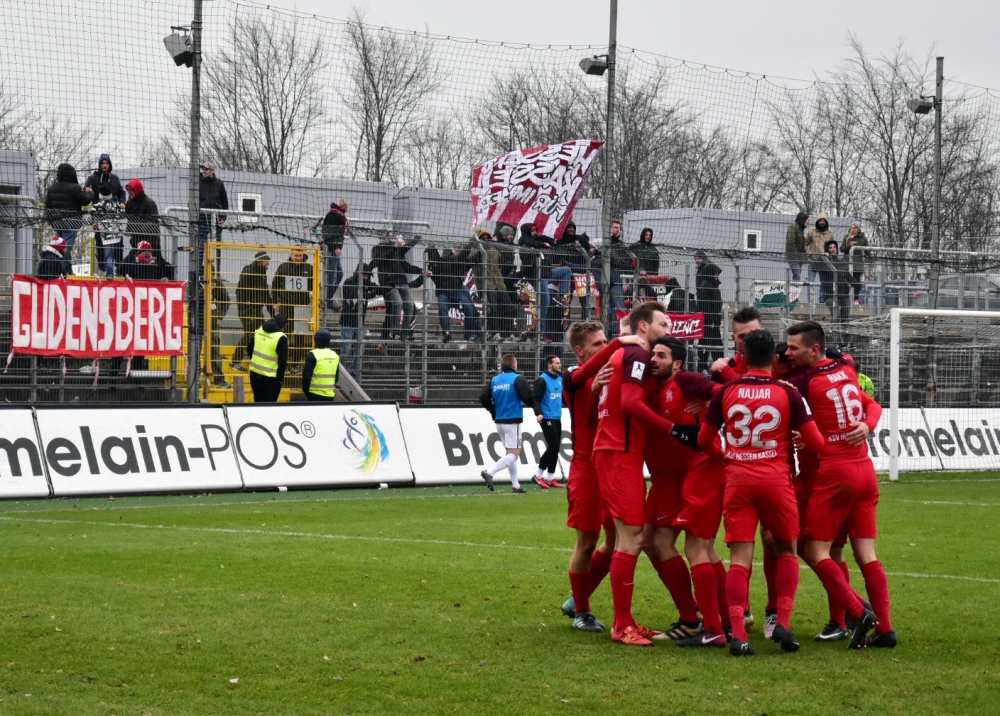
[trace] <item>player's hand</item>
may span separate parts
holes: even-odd
[[[805,449],[806,445],[804,440],[801,435],[799,431],[792,431],[792,440],[793,444],[797,451],[801,451]]]
[[[871,433],[870,427],[864,423],[851,423],[852,430],[844,435],[844,439],[851,445],[859,445],[867,441],[868,438]]]
[[[644,342],[642,340],[639,336],[633,335],[620,335],[619,340],[620,344],[625,346],[632,345],[640,345]]]
[[[684,409],[685,412],[691,414],[697,414],[708,407],[709,402],[702,399],[692,399],[687,404]]]
[[[543,415],[538,415],[539,416],[536,416],[538,424],[543,422]]]
[[[716,373],[721,373],[724,368],[727,367],[728,363],[727,359],[723,358],[719,358],[712,364],[711,368],[711,372]]]
[[[613,366],[609,365],[605,365],[596,375],[593,381],[592,390],[593,394],[598,394],[604,387],[610,383],[610,380],[614,372]]]

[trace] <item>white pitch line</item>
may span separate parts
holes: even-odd
[[[546,547],[522,545],[477,543],[465,541],[455,541],[414,538],[400,538],[280,531],[249,529],[194,527],[175,525],[154,525],[135,523],[44,519],[0,516],[0,520],[8,522],[24,522],[56,525],[60,524],[102,527],[128,527],[138,529],[165,530],[288,537],[297,537],[344,541],[358,541],[396,543],[427,544],[492,549],[510,549],[530,551],[550,551],[564,553],[573,552],[568,548]],[[995,584],[1000,584],[1000,579],[964,576],[901,572],[887,572],[887,576],[953,580]],[[762,566],[761,562],[754,566]]]
[[[906,503],[928,505],[942,505],[965,506],[996,507],[1000,506],[1000,503],[986,503],[976,502],[954,501],[926,500],[899,499],[893,501]]]

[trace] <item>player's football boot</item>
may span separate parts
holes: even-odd
[[[848,631],[853,631],[857,625],[857,621],[851,618],[850,614],[846,614],[846,623]],[[862,604],[865,610],[873,611],[870,602],[866,599],[862,599]]]
[[[863,649],[866,645],[866,637],[869,631],[873,629],[879,624],[876,616],[872,610],[866,608],[854,629],[849,646],[850,649]]]
[[[775,626],[777,623],[777,612],[769,611],[765,611],[765,620],[763,630],[763,634],[766,639],[771,639]]]
[[[789,653],[793,653],[799,650],[800,645],[793,633],[789,630],[785,629],[782,625],[776,623],[770,640],[777,643],[781,646],[782,651]]]
[[[866,646],[874,648],[895,648],[898,643],[897,633],[893,630],[882,633],[876,632],[870,637],[866,639]]]
[[[597,620],[591,612],[581,612],[575,615],[572,626],[575,629],[586,632],[603,632],[606,628],[601,622]]]
[[[565,487],[564,485],[558,482],[558,478],[551,480],[547,481],[550,488],[564,489]]]
[[[734,637],[730,642],[729,646],[730,654],[737,657],[749,656],[753,656],[756,654],[750,643]]]
[[[814,636],[814,641],[819,642],[833,642],[845,639],[850,638],[850,632],[844,627],[833,621],[825,625],[822,631],[818,634]]]
[[[490,491],[494,491],[493,478],[487,470],[483,470],[480,474],[482,479],[485,481],[486,485]]]
[[[512,489],[512,492],[516,494],[526,494],[527,490],[523,487],[517,487]]]
[[[645,638],[653,640],[661,640],[666,638],[663,632],[650,629],[637,623],[636,628],[637,632]]]
[[[550,487],[549,483],[543,478],[533,477],[532,480],[536,485],[545,490],[549,489]]]
[[[744,624],[746,628],[752,627],[755,622],[754,616],[748,607],[744,612]]]
[[[569,598],[564,602],[561,608],[562,613],[567,617],[571,619],[574,619],[576,615],[575,606],[575,602],[574,598],[571,593]]]
[[[654,646],[653,642],[640,634],[636,627],[630,626],[620,631],[616,630],[612,627],[611,636],[613,642],[633,646],[650,647]]]
[[[714,634],[703,631],[697,635],[676,641],[677,647],[705,647],[724,648],[727,643],[727,637],[723,634]]]
[[[695,636],[701,632],[702,626],[702,622],[688,622],[677,620],[659,639],[680,640]]]

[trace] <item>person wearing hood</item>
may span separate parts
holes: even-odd
[[[57,235],[52,238],[49,244],[41,250],[35,274],[36,278],[46,280],[53,280],[64,276],[66,272],[66,264],[67,244],[64,238]]]
[[[255,332],[271,313],[272,299],[267,276],[267,271],[272,257],[265,251],[261,250],[256,252],[254,259],[241,270],[236,289],[237,312],[244,331],[243,345],[249,345]],[[231,369],[243,371],[244,367],[237,357],[238,347],[230,364]],[[252,361],[252,355],[248,350],[247,359]]]
[[[122,274],[138,281],[156,281],[170,278],[169,272],[162,258],[154,251],[150,241],[140,241],[135,249],[130,252],[121,263],[120,269]]]
[[[331,332],[325,328],[321,328],[314,335],[314,349],[307,354],[303,367],[302,382],[302,390],[308,401],[325,402],[335,402],[335,386],[339,375],[340,357],[331,347]]]
[[[247,353],[251,358],[249,373],[251,387],[255,403],[275,403],[279,398],[288,361],[288,337],[283,333],[286,323],[285,315],[277,312],[273,318],[269,319],[251,335],[246,347]]]
[[[695,262],[697,269],[695,279],[697,310],[704,313],[704,337],[699,346],[706,351],[707,357],[706,363],[710,364],[722,356],[721,315],[722,309],[721,282],[720,278],[721,270],[718,266],[710,261],[704,251],[700,250],[695,253]]]
[[[95,197],[103,192],[108,193],[119,204],[121,209],[125,209],[126,193],[118,176],[112,172],[112,162],[109,154],[105,153],[100,155],[98,163],[98,169],[91,174],[86,181],[85,188],[91,191]]]
[[[841,253],[853,261],[852,285],[854,290],[854,298],[857,302],[861,290],[865,264],[867,257],[867,252],[860,248],[869,246],[868,239],[857,223],[852,223],[849,232],[845,235],[841,248]],[[854,253],[850,254],[853,247]]]
[[[548,320],[548,309],[551,304],[550,279],[555,279],[554,284],[561,297],[568,293],[568,285],[572,275],[572,270],[564,266],[552,267],[553,256],[551,249],[556,240],[543,235],[546,217],[539,214],[533,223],[522,224],[519,245],[534,250],[530,252],[526,251],[521,253],[521,266],[525,277],[537,290],[538,323],[543,334],[542,338],[543,342],[551,342],[552,322]]]
[[[826,291],[826,286],[832,279],[832,267],[826,259],[825,245],[831,240],[835,240],[835,235],[829,224],[828,215],[824,213],[818,216],[814,227],[808,230],[805,235],[805,249],[809,259],[810,271],[809,277],[810,283],[818,274],[821,282],[820,301],[826,303],[830,297]],[[827,272],[826,281],[822,272]]]
[[[475,233],[483,247],[486,258],[486,271],[483,284],[485,293],[486,332],[495,341],[500,341],[504,336],[513,335],[513,308],[508,295],[502,265],[503,257],[501,253],[499,238],[490,235],[488,231],[481,229]]]
[[[455,306],[460,307],[464,316],[463,325],[464,340],[469,341],[483,340],[484,336],[480,322],[480,315],[474,304],[470,291],[465,285],[465,277],[473,262],[473,248],[461,248],[445,249],[443,254],[435,247],[427,247],[425,254],[427,265],[433,277],[443,343],[451,342],[450,307]]]
[[[383,337],[387,340],[412,340],[412,328],[415,321],[416,310],[408,274],[418,274],[421,278],[432,273],[406,260],[406,255],[419,241],[419,235],[406,240],[400,235],[394,236],[388,232],[381,236],[379,242],[372,250],[371,266],[377,275],[378,283],[384,296],[386,311],[383,329]]]
[[[366,337],[365,320],[369,300],[379,295],[378,287],[371,281],[371,270],[369,265],[359,260],[354,274],[342,284],[342,295],[343,305],[339,316],[341,340],[341,355],[344,362],[351,361],[350,370],[353,376],[358,373],[361,355],[363,351],[363,343]]]
[[[826,294],[826,303],[831,313],[831,318],[838,318],[843,321],[849,320],[851,311],[851,288],[852,278],[846,256],[840,254],[838,241],[831,239],[824,243],[824,252],[832,270],[828,270],[821,274],[821,280],[825,273],[824,290]]]
[[[793,281],[799,281],[805,252],[805,231],[809,224],[809,218],[807,212],[799,212],[793,222],[789,226],[786,232],[786,258],[789,264]]]
[[[655,276],[659,274],[660,261],[658,252],[653,244],[653,229],[649,227],[644,227],[641,232],[639,240],[631,246],[631,250],[636,259],[636,266],[640,279],[644,279],[650,276]]]
[[[161,246],[159,228],[158,207],[155,201],[145,193],[143,182],[137,178],[133,178],[126,184],[125,189],[129,198],[125,205],[125,211],[127,222],[126,231],[130,236],[130,244],[133,249],[137,247],[140,242],[145,241],[149,242],[153,251],[159,255]]]
[[[82,223],[83,208],[91,203],[94,198],[94,193],[80,187],[75,169],[70,163],[60,163],[56,171],[56,181],[48,188],[45,201],[45,209],[46,217],[51,227],[66,243],[65,259],[66,275],[72,275],[72,250]]]
[[[92,203],[91,214],[92,226],[94,230],[95,252],[97,271],[104,267],[107,279],[113,279],[121,261],[122,243],[124,226],[123,215],[124,204],[118,203],[110,184],[105,183],[96,186],[97,197]]]
[[[586,272],[586,262],[578,249],[581,249],[591,257],[590,270],[594,282],[599,284],[601,275],[598,249],[591,244],[589,236],[585,233],[578,233],[578,227],[571,218],[564,228],[562,237],[556,241],[555,247],[562,251],[561,259],[572,272]],[[582,306],[585,299],[581,299]]]
[[[327,308],[333,310],[335,293],[343,278],[342,256],[344,239],[349,223],[346,213],[349,207],[348,203],[345,199],[341,199],[337,202],[331,203],[329,210],[322,222],[322,238],[327,250],[324,281],[326,285],[326,296]]]

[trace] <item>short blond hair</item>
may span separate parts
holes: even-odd
[[[594,321],[580,321],[572,324],[567,333],[567,339],[571,347],[583,347],[588,337],[599,331],[603,331],[604,327],[602,323]]]

